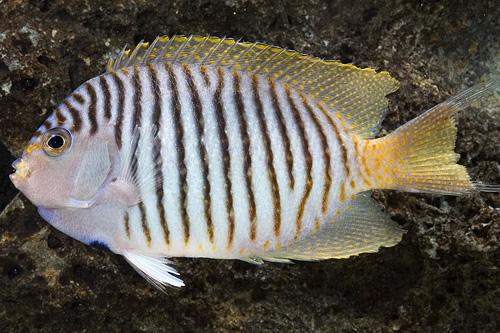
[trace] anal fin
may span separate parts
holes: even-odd
[[[389,215],[381,210],[368,193],[363,193],[347,204],[339,215],[335,215],[331,223],[325,225],[318,231],[297,242],[271,253],[264,253],[259,257],[268,261],[284,261],[288,259],[297,260],[306,260],[310,261],[337,258],[346,258],[363,253],[377,252],[380,247],[390,247],[399,243],[404,232],[397,223],[391,220]]]

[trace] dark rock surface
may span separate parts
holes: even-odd
[[[376,197],[408,232],[399,246],[349,259],[289,265],[269,264],[258,267],[235,261],[181,259],[175,260],[188,287],[169,290],[167,296],[151,287],[118,256],[85,246],[56,231],[41,220],[33,206],[11,186],[7,177],[13,157],[19,155],[25,142],[58,102],[81,83],[101,72],[107,58],[126,44],[152,39],[159,34],[200,34],[223,35],[267,42],[324,57],[387,70],[402,82],[400,90],[391,96],[391,106],[383,129],[390,131],[445,98],[474,83],[498,75],[500,59],[499,1],[392,2],[330,1],[311,0],[297,1],[250,0],[226,1],[184,1],[138,0],[134,1],[0,0],[0,216],[0,332],[235,332],[500,332],[500,194],[475,194],[463,197],[437,197],[390,192],[376,193]],[[483,107],[461,115],[458,122],[459,134],[457,149],[473,177],[491,183],[500,183],[500,118],[498,97]]]

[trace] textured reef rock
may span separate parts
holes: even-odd
[[[81,83],[101,72],[107,59],[124,45],[152,39],[158,34],[208,34],[268,42],[324,57],[387,70],[402,82],[400,90],[391,96],[390,108],[383,131],[390,131],[447,97],[476,82],[487,79],[499,71],[500,29],[498,23],[500,11],[497,1],[474,1],[469,4],[413,2],[292,1],[254,0],[222,1],[149,1],[5,0],[0,5],[0,332],[110,332],[197,332],[394,332],[492,332],[500,330],[500,240],[500,194],[475,194],[463,197],[438,197],[378,191],[375,196],[398,223],[408,231],[399,246],[349,259],[289,265],[269,264],[258,266],[236,261],[177,259],[178,268],[187,283],[185,288],[168,290],[166,295],[154,289],[132,270],[121,257],[82,245],[55,230],[42,221],[31,204],[11,186],[8,177],[13,156],[19,155],[26,140],[58,102]],[[457,149],[474,178],[500,184],[500,118],[498,98],[492,98],[484,105],[460,116]]]

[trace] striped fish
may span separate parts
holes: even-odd
[[[125,49],[108,64],[106,73],[88,81],[66,98],[33,136],[22,157],[13,164],[17,172],[11,175],[12,182],[37,206],[42,217],[56,228],[89,245],[100,245],[124,256],[136,270],[158,287],[184,285],[166,258],[184,256],[243,260],[251,262],[344,258],[364,252],[375,252],[382,246],[393,246],[400,241],[403,230],[376,206],[368,192],[373,189],[396,189],[404,191],[459,194],[477,190],[499,191],[497,186],[480,185],[471,181],[464,167],[456,164],[458,157],[453,151],[456,134],[452,115],[500,85],[498,80],[475,87],[433,108],[385,137],[375,139],[387,108],[386,95],[398,89],[398,82],[387,73],[319,59],[269,45],[200,36],[158,38],[151,44],[141,42],[133,51]]]

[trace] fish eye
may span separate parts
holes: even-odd
[[[43,137],[43,149],[46,154],[52,157],[60,156],[64,152],[70,147],[71,143],[71,134],[66,129],[62,128],[53,128],[46,132]]]

